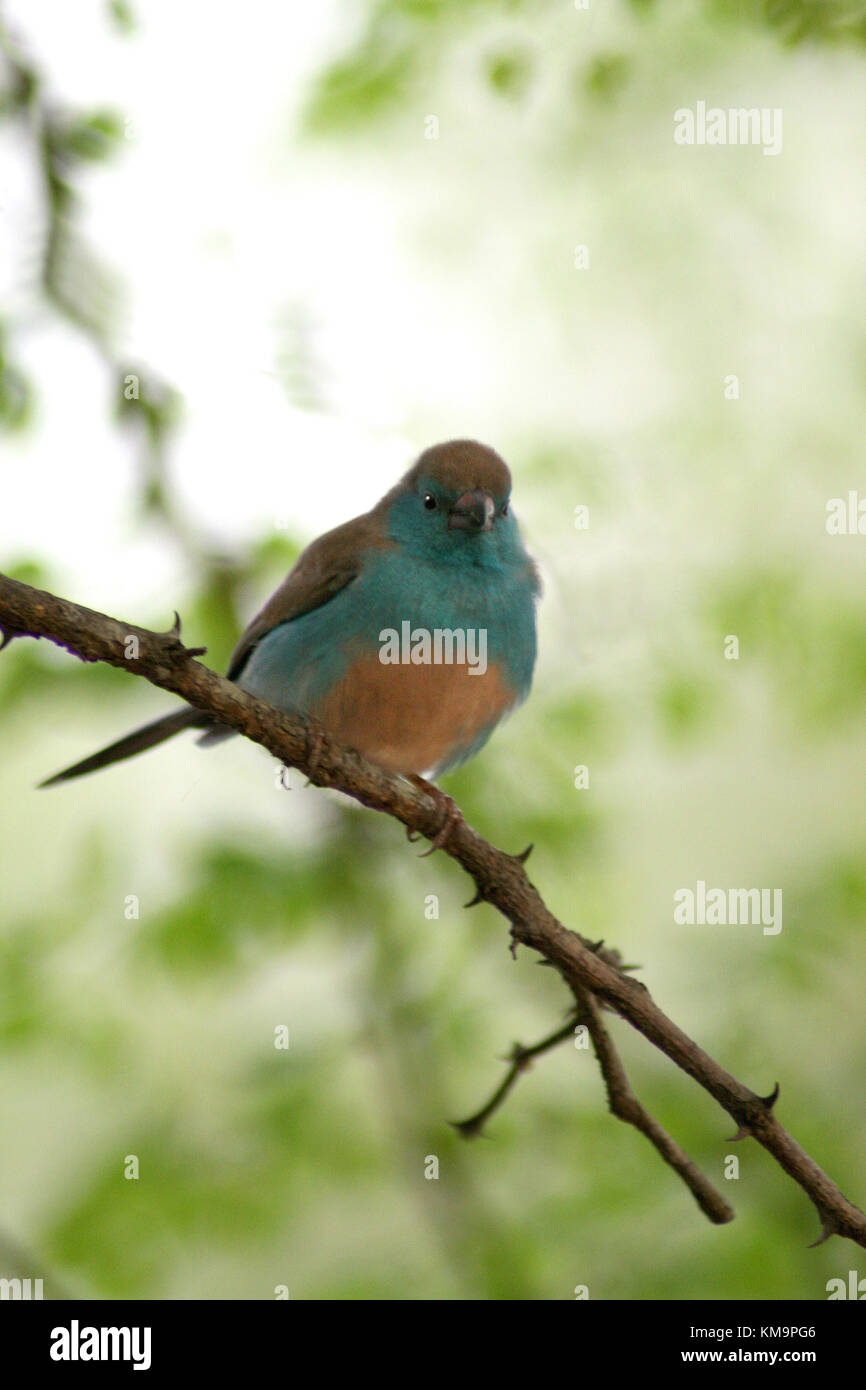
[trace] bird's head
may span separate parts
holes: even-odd
[[[390,538],[411,546],[415,553],[436,560],[451,560],[472,563],[504,563],[523,551],[510,506],[511,475],[504,461],[491,449],[475,441],[459,440],[437,445],[425,451],[385,501]]]

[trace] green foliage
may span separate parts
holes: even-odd
[[[612,101],[621,91],[628,79],[630,65],[625,55],[614,53],[597,55],[590,64],[585,77],[586,88],[590,95],[602,101]]]
[[[25,428],[32,416],[33,406],[33,388],[24,373],[9,359],[6,344],[7,335],[5,330],[0,323],[0,429],[8,433],[15,433]]]
[[[246,1157],[241,1161],[216,1155],[210,1147],[193,1148],[171,1125],[155,1131],[150,1125],[138,1132],[120,1136],[116,1163],[97,1167],[62,1221],[51,1234],[50,1247],[58,1262],[74,1264],[79,1276],[95,1288],[111,1286],[121,1298],[139,1298],[165,1292],[166,1250],[177,1254],[203,1236],[217,1249],[237,1250],[238,1244],[263,1236],[273,1218],[266,1171]],[[127,1152],[139,1158],[142,1176],[139,1180],[123,1178],[123,1161]]]
[[[138,26],[133,8],[126,0],[109,0],[108,7],[108,12],[112,20],[118,29],[125,34],[132,34]]]
[[[385,117],[413,98],[451,48],[487,20],[492,12],[540,23],[560,10],[563,0],[443,0],[374,0],[367,6],[367,24],[356,44],[319,74],[308,105],[306,122],[310,131],[349,134]],[[809,42],[859,45],[866,42],[866,20],[860,0],[706,0],[711,20],[729,27],[770,29],[787,47]],[[532,62],[525,47],[518,46],[487,57],[481,67],[482,80],[497,94],[517,101],[526,92],[532,76]],[[580,80],[589,93],[601,102],[614,101],[628,80],[632,66],[626,53],[604,52],[594,54]],[[630,10],[647,24],[664,20],[663,8],[651,0],[628,0]],[[582,56],[585,44],[584,32],[576,25],[572,32],[573,52]]]
[[[126,363],[117,371],[116,398],[116,417],[122,425],[142,427],[148,445],[153,449],[160,449],[181,417],[182,403],[179,393],[147,372],[138,370],[134,365]],[[155,491],[149,491],[142,500],[146,509],[158,509],[161,498]]]
[[[108,110],[102,110],[75,118],[64,124],[57,124],[52,133],[54,151],[60,158],[90,161],[100,161],[109,158],[117,149],[124,135],[124,120],[119,112]]]
[[[706,724],[712,714],[716,699],[715,686],[702,674],[684,671],[668,673],[661,681],[657,693],[657,706],[663,729],[673,739],[680,740],[693,739],[701,735],[706,735]]]
[[[205,845],[199,862],[190,864],[181,898],[163,908],[139,937],[138,948],[144,958],[156,960],[160,969],[175,971],[187,969],[200,977],[204,970],[235,968],[253,943],[265,955],[282,941],[293,942],[344,899],[352,902],[351,864],[341,859],[327,843],[321,852],[285,853],[277,862],[271,853],[245,851],[232,846]]]
[[[335,130],[368,123],[382,116],[395,105],[406,92],[415,66],[415,56],[408,44],[375,36],[353,53],[331,66],[318,82],[305,118],[309,132],[322,134]]]
[[[530,83],[532,74],[532,59],[525,47],[497,52],[489,57],[486,62],[487,79],[491,87],[501,96],[516,100],[524,95]]]
[[[815,732],[860,714],[866,679],[866,611],[856,595],[844,595],[810,586],[801,572],[763,568],[747,572],[726,584],[708,600],[708,619],[718,630],[737,634],[741,644],[741,659],[758,664],[770,682],[779,707],[790,711],[798,721]]]
[[[860,0],[744,0],[711,0],[711,11],[729,21],[741,23],[745,20],[758,25],[765,25],[778,34],[786,45],[791,46],[810,41],[840,44],[850,43],[863,44],[866,40],[866,15]]]
[[[473,24],[490,16],[518,16],[541,8],[535,0],[372,0],[366,28],[358,42],[348,52],[327,67],[316,80],[307,109],[306,122],[309,131],[350,133],[393,113],[402,100],[413,95],[449,41],[465,33]],[[524,48],[491,56],[481,66],[482,79],[499,95],[517,99],[526,90],[532,70],[528,52]]]

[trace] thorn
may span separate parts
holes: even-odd
[[[485,1137],[483,1130],[483,1122],[473,1117],[468,1120],[459,1122],[446,1121],[463,1139],[469,1140],[480,1137]]]
[[[2,642],[0,642],[0,651],[12,643],[10,642],[20,635],[16,630],[3,628],[2,631],[3,635]]]
[[[522,864],[525,864],[534,847],[534,843],[530,843],[525,850],[518,854],[511,856],[514,860]]]
[[[839,1233],[839,1227],[835,1218],[829,1215],[821,1214],[821,1235],[813,1242],[808,1245],[807,1248],[816,1248],[824,1243],[832,1236]]]
[[[172,642],[177,650],[172,655],[176,655],[188,660],[206,653],[207,648],[203,646],[199,647],[186,648],[181,641],[181,620],[179,614],[175,611],[173,625],[163,635]]]
[[[463,905],[466,908],[471,908],[485,900],[484,899],[480,889],[477,889],[475,894],[472,899]]]
[[[516,930],[514,924],[511,924],[510,930],[511,942],[509,949],[513,959],[517,961],[517,949],[518,943],[516,935]]]
[[[754,1099],[767,1113],[771,1112],[780,1093],[780,1086],[776,1082],[773,1092],[765,1097],[754,1095]],[[752,1132],[747,1123],[740,1123],[737,1132],[725,1142],[735,1142],[751,1136]],[[640,983],[636,980],[631,983]]]
[[[772,1093],[765,1097],[758,1096],[758,1099],[768,1112],[771,1112],[780,1094],[780,1084],[777,1082]]]
[[[747,1127],[740,1125],[736,1133],[733,1135],[726,1138],[725,1142],[728,1143],[738,1142],[744,1139],[751,1137],[751,1132]]]
[[[405,826],[407,839],[410,843],[414,843],[421,837],[421,833],[413,830],[409,826]]]

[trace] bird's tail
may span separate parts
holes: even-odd
[[[209,728],[213,722],[210,717],[189,706],[181,709],[142,726],[117,741],[40,783],[39,787],[46,787],[76,778],[131,757],[160,743],[189,728]]]

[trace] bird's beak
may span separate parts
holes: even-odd
[[[448,528],[463,529],[472,532],[491,531],[495,514],[495,503],[490,495],[480,490],[465,492],[453,505],[449,513]]]

